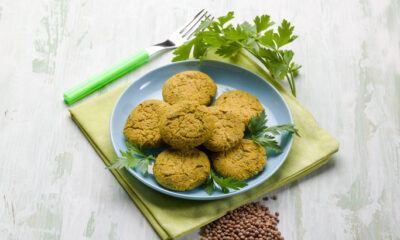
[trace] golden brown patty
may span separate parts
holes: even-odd
[[[230,110],[217,107],[210,107],[209,109],[214,118],[215,126],[214,130],[210,139],[207,140],[203,145],[209,150],[215,152],[225,151],[237,145],[244,135],[245,127],[243,122],[238,115],[234,113]]]
[[[265,167],[267,159],[266,154],[264,148],[260,145],[250,140],[245,139],[241,139],[238,145],[233,148],[229,150],[224,152],[212,153],[211,157],[214,168],[218,173],[224,177],[232,177],[239,180],[244,180],[249,178],[255,175],[259,172]]]
[[[128,117],[123,130],[124,134],[129,141],[136,144],[142,145],[147,148],[153,148],[160,147],[163,143],[160,133],[159,128],[160,118],[162,114],[167,110],[168,104],[162,101],[158,100],[146,100],[135,107]]]
[[[168,107],[168,112],[162,116],[160,126],[160,133],[164,141],[174,148],[181,149],[186,149],[195,147],[200,145],[209,139],[214,129],[214,124],[212,116],[206,106],[200,105],[196,102],[187,101],[183,101]]]
[[[179,101],[186,100],[196,101],[203,105],[209,105],[215,96],[217,91],[217,87],[213,80],[206,74],[198,71],[186,71],[177,74],[168,79],[164,85],[162,90],[162,94],[165,101],[171,104],[175,104]]]
[[[255,96],[240,90],[232,90],[224,93],[218,97],[214,105],[226,108],[231,109],[235,112],[241,115],[241,117],[245,124],[247,126],[252,116],[254,116],[262,112],[264,108]]]
[[[158,183],[166,188],[177,191],[184,191],[192,189],[203,183],[209,175],[210,171],[210,164],[207,155],[203,152],[197,149],[184,150],[168,149],[160,153],[156,159],[153,169],[153,173]]]

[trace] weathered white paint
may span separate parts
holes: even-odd
[[[138,50],[162,39],[201,8],[209,8],[216,17],[234,9],[239,20],[250,20],[257,14],[269,13],[276,23],[287,17],[296,27],[296,32],[300,37],[293,45],[296,61],[303,65],[301,76],[297,79],[298,97],[310,110],[322,126],[332,133],[341,143],[340,150],[327,165],[301,180],[274,192],[279,195],[279,201],[269,201],[268,206],[281,213],[280,228],[286,239],[399,239],[400,205],[400,132],[400,2],[396,0],[324,1],[311,0],[301,1],[275,1],[267,0],[245,1],[236,0],[174,1],[149,1],[123,0],[116,2],[101,0],[72,1],[68,0],[44,0],[28,2],[20,0],[0,0],[0,226],[0,239],[156,239],[157,235],[111,174],[69,117],[66,106],[62,101],[62,93],[93,74]],[[165,54],[127,76],[104,88],[89,98],[95,97],[170,61],[172,54]],[[193,233],[183,239],[197,239],[197,233]]]

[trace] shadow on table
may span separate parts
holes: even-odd
[[[298,186],[300,184],[311,180],[318,176],[334,170],[338,160],[339,160],[337,156],[333,155],[334,156],[331,156],[329,161],[324,165],[303,177],[295,181],[277,189],[272,191],[267,194],[269,196],[278,195],[286,191]]]

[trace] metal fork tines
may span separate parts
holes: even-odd
[[[170,49],[175,48],[189,40],[193,37],[201,23],[203,21],[207,19],[213,19],[213,17],[204,9],[199,12],[190,20],[177,30],[165,41],[154,45],[146,49],[149,53],[151,55],[153,55],[158,52],[165,49]]]

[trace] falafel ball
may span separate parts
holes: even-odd
[[[245,126],[243,122],[237,114],[228,109],[219,107],[210,107],[209,109],[214,119],[215,127],[211,137],[202,145],[206,148],[211,151],[216,152],[226,151],[235,146],[236,146],[243,137],[244,136]]]
[[[186,100],[196,101],[202,105],[209,105],[215,96],[217,91],[217,87],[213,80],[206,74],[198,71],[185,71],[174,75],[166,81],[164,85],[162,90],[162,94],[164,99],[167,103],[174,104],[179,101]]]
[[[208,177],[210,173],[210,163],[206,154],[199,150],[194,148],[194,149],[181,150],[173,149],[166,149],[157,156],[153,169],[154,176],[157,182],[164,187],[176,191],[186,191],[195,188],[204,182]]]
[[[215,127],[212,116],[206,106],[200,105],[196,102],[190,101],[182,101],[169,107],[168,112],[161,117],[160,132],[162,139],[168,144],[174,148],[181,149],[189,149],[200,145],[210,138]]]
[[[224,152],[212,153],[211,157],[214,168],[221,176],[226,177],[232,177],[239,180],[244,180],[256,175],[258,173],[265,167],[267,160],[266,152],[262,146],[250,140],[246,139],[241,139],[238,145],[233,148],[229,150]]]
[[[146,100],[134,108],[128,117],[124,127],[123,133],[130,142],[137,144],[142,145],[147,148],[156,148],[162,146],[163,142],[161,137],[159,128],[160,120],[161,115],[167,110],[168,104],[162,101],[158,100]]]
[[[246,92],[239,90],[232,90],[224,93],[215,100],[215,106],[218,106],[226,108],[231,109],[241,116],[241,118],[244,122],[246,126],[249,124],[251,117],[260,113],[265,109],[256,97]]]

